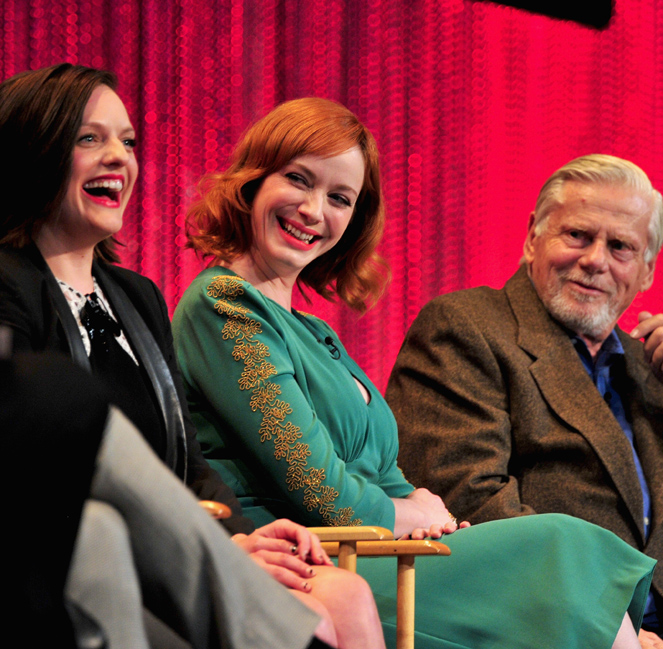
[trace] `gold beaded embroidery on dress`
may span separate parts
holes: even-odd
[[[274,445],[274,456],[277,461],[285,460],[288,466],[286,480],[288,491],[304,489],[303,504],[309,512],[317,509],[327,526],[362,525],[361,519],[353,520],[354,510],[349,507],[338,509],[333,504],[339,493],[332,487],[324,485],[325,470],[308,466],[309,445],[298,441],[302,436],[301,430],[286,418],[293,412],[290,404],[278,398],[281,394],[281,386],[268,379],[277,374],[276,368],[267,360],[270,355],[269,348],[256,337],[262,332],[261,323],[250,317],[251,311],[236,300],[244,293],[243,279],[227,276],[216,276],[208,287],[207,295],[217,300],[214,306],[217,312],[227,318],[222,331],[223,340],[234,340],[233,358],[244,365],[239,381],[239,390],[251,390],[250,408],[255,412],[260,411],[263,416],[259,430],[261,443],[272,441]]]

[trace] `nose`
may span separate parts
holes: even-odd
[[[306,197],[299,206],[298,211],[305,217],[307,222],[312,223],[317,223],[321,221],[323,217],[323,204],[324,198],[322,192],[314,191],[308,191]]]
[[[129,162],[130,152],[123,141],[118,138],[110,138],[106,144],[103,154],[102,159],[103,164],[110,166],[124,166]]]
[[[585,250],[579,261],[582,268],[587,272],[593,274],[604,272],[607,270],[608,256],[607,243],[596,238]]]

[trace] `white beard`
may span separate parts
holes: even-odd
[[[606,298],[573,292],[573,297],[562,292],[562,285],[565,280],[571,279],[583,282],[590,285],[595,283],[590,276],[575,277],[570,273],[552,277],[549,282],[547,295],[542,300],[547,309],[554,318],[573,331],[592,339],[601,339],[610,333],[619,317],[619,305],[610,300],[613,296],[609,294],[607,303],[593,305],[591,309],[591,303]],[[586,304],[586,308],[581,308]]]

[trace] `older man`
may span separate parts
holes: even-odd
[[[408,479],[442,496],[454,515],[477,522],[543,512],[563,512],[601,525],[657,560],[663,559],[663,317],[640,312],[638,325],[629,335],[617,328],[617,321],[636,295],[652,286],[656,258],[663,240],[663,209],[661,197],[642,170],[627,161],[603,154],[580,157],[561,168],[545,183],[529,221],[522,266],[500,291],[482,287],[437,297],[423,309],[409,331],[390,380],[386,396],[398,420],[401,439],[400,463]],[[655,573],[645,626],[660,633],[659,613],[663,612],[663,569]],[[653,634],[642,633],[643,646],[663,646]]]

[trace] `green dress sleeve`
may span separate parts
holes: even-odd
[[[367,453],[352,431],[330,430],[319,417],[308,384],[316,379],[316,363],[304,363],[310,347],[325,343],[291,314],[238,277],[218,268],[205,271],[187,291],[176,311],[174,323],[179,360],[187,387],[194,400],[207,401],[207,421],[213,421],[218,435],[231,434],[249,458],[247,462],[260,467],[266,481],[274,486],[299,514],[299,522],[310,525],[380,525],[394,529],[394,506],[382,485],[406,493],[412,490],[396,467],[382,467],[379,456],[367,463]],[[327,412],[335,411],[334,398],[339,399],[338,386],[328,385]],[[342,398],[338,403],[343,410],[347,405]],[[193,402],[192,411],[200,410]]]

